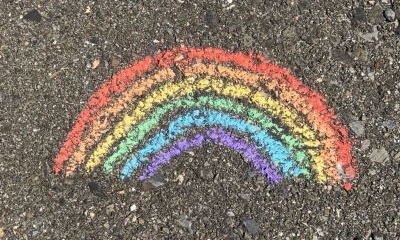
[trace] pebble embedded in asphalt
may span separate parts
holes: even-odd
[[[213,180],[215,176],[214,172],[212,170],[202,169],[200,171],[200,177],[204,179],[205,180]]]
[[[228,210],[230,211],[226,211],[228,212],[226,213],[228,217],[234,217],[235,215],[232,211]]]
[[[370,146],[370,140],[368,139],[364,139],[366,140],[361,141],[361,145],[360,150],[363,151],[367,150]]]
[[[384,11],[384,15],[387,21],[392,22],[396,20],[396,15],[394,11],[391,9],[389,8]]]
[[[259,228],[259,224],[255,221],[252,219],[247,219],[249,220],[244,220],[243,223],[247,231],[252,235],[256,235],[258,232]]]
[[[398,152],[394,157],[395,160],[400,161],[400,152]]]
[[[182,216],[178,221],[178,224],[190,233],[193,234],[194,232],[193,228],[192,230],[192,225],[193,225],[191,221],[187,219],[187,217],[186,216]]]
[[[351,129],[356,135],[358,137],[364,135],[365,131],[365,122],[363,121],[353,121],[355,122],[351,122],[349,125]]]
[[[390,130],[392,130],[396,128],[397,126],[397,124],[392,120],[385,120],[382,124],[382,126]]]
[[[113,204],[111,204],[107,206],[106,209],[106,214],[109,215],[110,215],[115,212],[115,205]]]
[[[382,235],[379,233],[372,233],[371,236],[372,239],[375,240],[383,240],[384,239]]]
[[[143,184],[145,189],[154,188],[158,188],[164,185],[165,184],[165,180],[162,177],[158,176],[154,176],[156,177],[152,177],[145,180]]]
[[[136,204],[132,204],[130,207],[130,211],[134,212],[135,211],[138,209]]]
[[[373,149],[370,155],[369,156],[370,160],[374,162],[383,163],[387,162],[389,159],[390,158],[388,153],[386,149],[382,147],[378,149]]]

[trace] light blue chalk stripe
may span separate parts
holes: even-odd
[[[200,108],[180,115],[180,116],[170,123],[168,129],[164,129],[150,139],[145,146],[134,154],[133,158],[126,163],[123,168],[121,174],[121,178],[130,177],[139,164],[148,160],[148,156],[152,153],[159,151],[173,140],[184,133],[192,127],[200,127],[218,125],[228,128],[234,129],[249,137],[257,143],[257,148],[263,151],[269,155],[274,163],[278,164],[284,176],[297,176],[301,174],[301,170],[296,164],[295,159],[291,159],[289,150],[280,142],[272,138],[267,131],[262,130],[258,127],[227,113],[216,110],[209,110],[204,108]]]

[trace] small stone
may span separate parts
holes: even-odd
[[[125,190],[121,190],[117,192],[119,195],[125,195],[126,193],[126,191]]]
[[[364,151],[368,149],[370,145],[370,140],[368,139],[363,140],[361,141],[361,145],[360,150],[363,151]]]
[[[138,218],[138,223],[142,225],[145,223],[144,219],[140,218]]]
[[[253,178],[257,177],[257,173],[259,172],[252,170],[248,171],[247,172],[247,177],[249,178]]]
[[[25,215],[28,220],[30,220],[35,216],[31,213],[26,213],[26,215]]]
[[[230,211],[226,211],[228,212],[226,213],[228,217],[234,217],[235,215],[232,211],[228,210]]]
[[[38,10],[34,9],[28,12],[28,13],[24,15],[23,19],[34,22],[40,22],[42,18],[42,17]]]
[[[358,137],[364,135],[365,131],[365,122],[363,121],[355,121],[349,124],[349,125],[351,129],[356,135]]]
[[[175,180],[177,182],[178,182],[179,185],[182,185],[184,181],[184,178],[185,174],[183,173],[184,174],[179,174]]]
[[[108,205],[106,208],[106,214],[109,215],[110,215],[115,212],[115,208],[114,204],[110,204],[112,205]]]
[[[250,234],[254,236],[255,235],[258,233],[259,228],[259,224],[255,221],[251,219],[247,219],[249,220],[244,220],[243,223],[246,229]]]
[[[14,225],[12,229],[14,234],[16,235],[17,234],[17,230],[22,226]]]
[[[249,194],[242,193],[238,194],[242,199],[246,200],[250,200],[250,194]]]
[[[91,13],[91,7],[89,6],[87,6],[85,12],[86,14]]]
[[[4,237],[5,235],[4,229],[2,228],[0,228],[0,239]]]
[[[396,20],[396,16],[394,11],[391,9],[389,8],[384,11],[384,15],[387,21],[392,22]]]
[[[379,40],[379,32],[377,26],[375,26],[377,25],[373,26],[373,28],[372,32],[362,33],[357,34],[367,42],[374,42]]]
[[[380,163],[384,163],[389,160],[389,155],[385,148],[381,147],[383,148],[377,149],[373,149],[369,157],[371,161]]]
[[[368,172],[368,174],[374,176],[372,175],[376,175],[376,170],[372,169],[371,168]]]
[[[135,212],[133,211],[137,211],[138,208],[137,208],[136,204],[134,204],[130,206],[130,211]]]
[[[387,120],[383,122],[382,125],[384,127],[390,130],[392,130],[396,128],[397,127],[396,123],[392,120]]]
[[[369,54],[367,50],[361,49],[359,48],[355,50],[353,54],[354,58],[354,60],[357,60],[363,62],[367,62],[369,58],[368,59]]]
[[[99,44],[100,43],[100,39],[96,37],[91,37],[89,40],[90,43],[95,44]]]
[[[90,212],[89,215],[89,217],[93,219],[95,217],[95,213],[94,212]]]
[[[384,239],[382,235],[382,234],[375,232],[371,234],[371,236],[372,240],[383,240]]]
[[[154,188],[158,188],[164,185],[165,183],[165,181],[162,177],[158,176],[154,176],[154,177],[149,178],[144,181],[143,185],[145,190],[147,190],[147,191]]]
[[[178,224],[192,234],[193,232],[192,226],[192,222],[188,220],[186,216],[182,216],[178,221]]]
[[[250,47],[252,46],[254,42],[254,38],[250,35],[249,34],[245,34],[243,37],[243,46],[246,47]]]
[[[106,222],[106,224],[105,222],[103,226],[107,229],[109,229],[110,226],[108,222]]]
[[[17,225],[14,225],[12,228],[14,234],[16,235],[17,234],[17,230],[21,227]]]
[[[92,62],[91,69],[95,69],[99,66],[100,62],[100,60],[98,59],[96,59]]]
[[[374,65],[375,69],[380,69],[384,66],[384,62],[377,60],[379,61],[376,61]]]
[[[394,156],[394,160],[400,161],[400,152],[399,152]]]
[[[200,172],[200,177],[204,179],[205,180],[210,180],[214,179],[214,177],[215,175],[213,171],[209,170],[207,170],[201,169]]]
[[[194,156],[196,154],[192,151],[188,151],[187,153],[192,156]]]
[[[322,228],[317,227],[316,230],[317,234],[322,237],[325,235],[325,234]]]

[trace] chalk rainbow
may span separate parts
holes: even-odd
[[[356,174],[355,162],[351,154],[351,141],[346,127],[342,125],[335,115],[333,110],[326,105],[326,99],[322,96],[304,85],[287,71],[272,63],[260,55],[252,53],[230,52],[216,48],[193,48],[179,47],[161,53],[153,57],[149,56],[121,71],[101,86],[97,92],[91,96],[68,135],[55,160],[54,170],[57,175],[65,168],[66,175],[72,175],[79,165],[83,165],[88,172],[101,165],[106,173],[111,173],[120,166],[121,178],[131,177],[142,164],[145,168],[139,176],[141,180],[151,176],[174,157],[191,148],[198,147],[207,142],[227,147],[240,154],[271,183],[279,182],[283,177],[291,178],[301,175],[319,182],[343,183],[346,189],[351,189],[351,180]]]

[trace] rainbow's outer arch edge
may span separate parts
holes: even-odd
[[[351,155],[351,139],[349,139],[347,128],[340,123],[331,109],[325,105],[326,99],[318,93],[303,85],[303,83],[290,74],[288,70],[283,69],[267,60],[262,55],[251,52],[247,54],[240,52],[231,53],[222,49],[209,47],[205,48],[198,48],[178,47],[156,54],[154,57],[148,56],[142,60],[134,62],[130,67],[122,70],[111,78],[110,80],[101,85],[97,92],[90,97],[87,104],[78,116],[74,125],[68,134],[64,143],[54,161],[54,165],[53,170],[56,175],[62,171],[64,164],[71,155],[78,144],[83,132],[95,119],[97,113],[113,99],[113,95],[121,93],[125,91],[135,79],[139,78],[144,74],[161,68],[177,66],[185,66],[194,62],[202,62],[231,63],[244,69],[269,77],[276,78],[284,82],[306,98],[312,108],[321,113],[321,117],[327,122],[331,123],[332,127],[336,132],[336,141],[338,160],[338,165],[343,177],[345,190],[349,190],[351,186],[350,180],[354,178],[356,174],[356,161]]]

